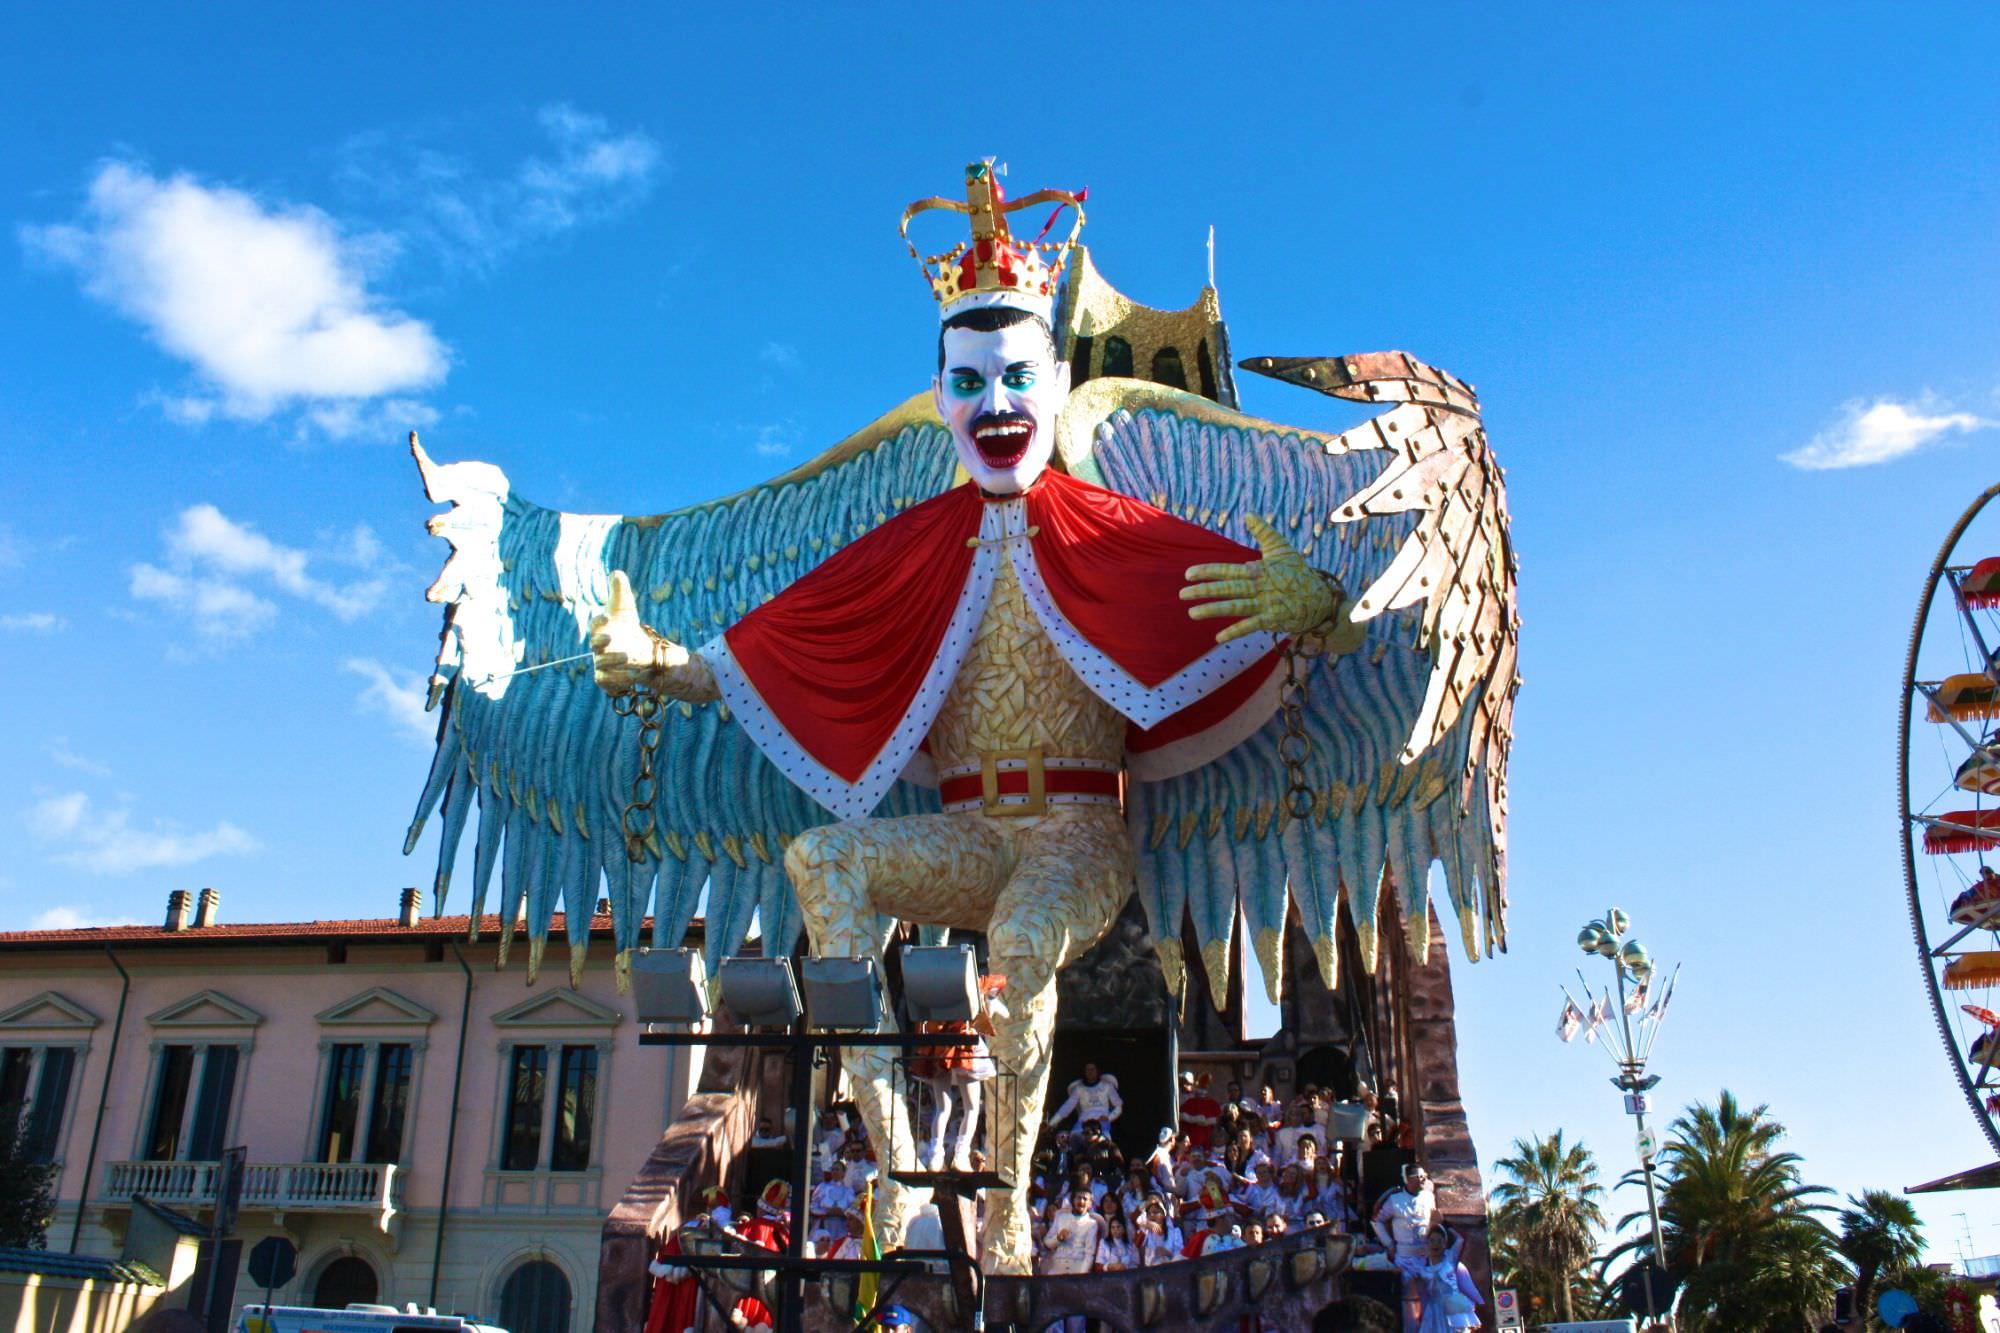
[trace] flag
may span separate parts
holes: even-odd
[[[1639,1014],[1646,1009],[1651,978],[1648,976],[1624,999],[1623,1007],[1625,1014]]]
[[[874,1261],[881,1258],[873,1210],[875,1187],[875,1181],[872,1177],[865,1183],[861,1210],[863,1226],[861,1241],[861,1252],[864,1259]],[[853,1317],[857,1323],[866,1320],[873,1311],[877,1301],[878,1277],[875,1273],[865,1273],[858,1276],[855,1285],[855,1308]]]
[[[1663,1018],[1667,1010],[1673,995],[1678,976],[1679,968],[1677,967],[1670,977],[1660,996],[1648,1013],[1648,1017],[1656,1021]]]
[[[1584,1014],[1566,994],[1565,1001],[1559,1020],[1557,1031],[1559,1038],[1566,1043],[1571,1042],[1581,1029],[1584,1019]]]
[[[1596,1001],[1584,1013],[1585,1022],[1583,1036],[1587,1043],[1595,1043],[1597,1030],[1607,1019],[1609,1015],[1604,1004]]]

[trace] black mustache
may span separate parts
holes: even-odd
[[[1005,413],[982,413],[974,417],[970,424],[971,431],[975,433],[984,427],[1017,424],[1033,428],[1035,424],[1034,418],[1023,412],[1007,412]]]

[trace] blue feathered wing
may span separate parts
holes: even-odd
[[[1276,1000],[1288,893],[1331,986],[1336,975],[1336,927],[1343,897],[1365,966],[1374,968],[1379,893],[1392,885],[1411,950],[1420,959],[1429,947],[1428,881],[1432,864],[1442,863],[1444,883],[1470,958],[1504,946],[1506,761],[1516,680],[1515,569],[1502,484],[1469,386],[1398,352],[1358,357],[1246,361],[1242,367],[1357,400],[1394,404],[1386,413],[1335,437],[1252,419],[1194,395],[1131,380],[1096,380],[1078,390],[1065,412],[1072,470],[1250,545],[1244,514],[1265,516],[1317,567],[1337,575],[1368,635],[1360,650],[1307,667],[1305,782],[1314,794],[1309,818],[1291,817],[1282,759],[1283,713],[1217,761],[1177,778],[1133,785],[1128,814],[1139,853],[1140,894],[1172,982],[1180,976],[1182,914],[1190,917],[1219,1006],[1239,907]]]
[[[832,818],[764,760],[722,704],[668,704],[658,752],[657,828],[640,863],[629,860],[620,822],[640,759],[638,723],[617,714],[592,680],[586,626],[604,606],[613,569],[630,576],[646,623],[675,642],[699,645],[888,517],[953,485],[957,457],[923,394],[799,469],[727,499],[651,517],[573,515],[542,508],[514,494],[500,470],[482,462],[438,465],[411,439],[430,499],[453,506],[429,524],[454,550],[427,597],[448,606],[429,701],[441,714],[437,751],[405,843],[412,850],[429,815],[438,811],[442,827],[434,895],[443,906],[464,831],[478,812],[470,909],[475,929],[497,869],[503,958],[518,925],[528,933],[532,976],[556,910],[564,911],[572,978],[578,976],[601,884],[609,899],[618,948],[679,945],[706,887],[704,949],[711,967],[738,949],[756,914],[768,947],[789,949],[802,924],[782,867],[782,849],[797,832]],[[935,811],[935,793],[899,783],[879,813]]]

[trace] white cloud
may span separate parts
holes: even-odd
[[[398,734],[426,745],[433,743],[437,736],[437,719],[425,712],[427,693],[426,677],[417,673],[396,671],[372,659],[350,658],[344,663],[345,669],[364,678],[367,683],[358,698],[362,708],[387,716]]]
[[[139,924],[138,919],[129,915],[115,913],[104,913],[67,906],[58,906],[43,911],[31,919],[28,930],[74,930]]]
[[[187,172],[160,179],[134,164],[113,161],[98,169],[80,217],[68,224],[22,228],[21,241],[32,252],[77,270],[88,293],[141,325],[160,348],[193,367],[199,391],[154,398],[170,418],[196,425],[215,415],[255,422],[299,405],[324,411],[435,386],[448,371],[449,352],[427,324],[389,306],[368,288],[367,275],[395,245],[388,237],[346,235],[329,216],[310,206],[265,203],[241,189],[205,184]]]
[[[791,344],[777,341],[768,341],[759,349],[758,358],[764,363],[780,369],[796,369],[800,363],[798,349]]]
[[[175,525],[166,531],[167,566],[139,562],[130,569],[130,592],[135,598],[161,603],[187,613],[204,636],[220,639],[243,638],[279,612],[275,603],[244,585],[253,580],[331,611],[343,621],[353,621],[376,607],[389,586],[381,544],[365,525],[353,530],[339,547],[335,557],[368,571],[363,578],[339,584],[312,575],[308,553],[270,540],[250,526],[231,519],[210,503],[183,509]]]
[[[75,753],[65,737],[55,737],[48,743],[47,752],[53,762],[62,767],[100,777],[110,777],[112,771],[108,766]]]
[[[759,456],[776,458],[790,454],[794,447],[795,431],[788,425],[781,423],[772,423],[759,427],[752,447]]]
[[[9,524],[0,523],[0,570],[16,568],[22,565],[26,558],[26,547]]]
[[[159,822],[149,829],[134,828],[127,809],[96,810],[83,792],[72,792],[46,797],[29,808],[25,819],[30,832],[52,861],[99,874],[122,874],[139,870],[185,865],[219,855],[245,854],[256,849],[257,843],[247,832],[225,820],[204,832],[186,833]]]
[[[67,618],[52,612],[18,613],[0,614],[0,629],[15,632],[48,633],[60,630],[67,626]]]
[[[1841,419],[1798,450],[1782,455],[1782,460],[1804,470],[1838,469],[1884,463],[1916,451],[1949,435],[1987,429],[1999,423],[1969,413],[1934,411],[1927,402],[1907,403],[1885,397],[1869,402],[1854,399],[1843,406]]]
[[[373,133],[352,138],[343,148],[342,179],[379,203],[396,207],[405,239],[423,242],[448,263],[484,268],[526,243],[620,214],[646,197],[662,171],[662,152],[656,141],[640,131],[614,132],[604,118],[558,102],[541,108],[536,118],[552,152],[527,157],[501,173],[480,172],[461,159],[407,135]]]

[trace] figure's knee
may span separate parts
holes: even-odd
[[[809,883],[817,883],[841,863],[845,853],[848,831],[840,824],[812,827],[797,834],[786,848],[783,859],[786,872],[794,887],[801,890]]]

